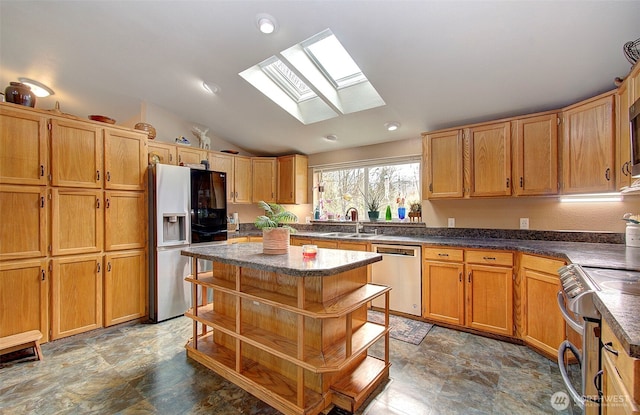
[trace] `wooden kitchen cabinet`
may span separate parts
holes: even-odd
[[[207,159],[207,152],[198,148],[194,147],[185,146],[177,145],[177,153],[178,165],[195,164],[201,164],[201,161]]]
[[[144,190],[146,186],[147,174],[147,160],[146,133],[119,130],[106,128],[104,131],[104,168],[105,172],[104,183],[104,188],[112,190],[128,190],[137,191]]]
[[[565,108],[562,113],[564,128],[562,161],[563,167],[563,181],[562,192],[566,194],[614,191],[616,180],[614,156],[613,95],[609,93],[587,101]]]
[[[251,158],[243,156],[234,156],[234,197],[232,203],[241,204],[248,204],[252,202],[251,194],[252,186],[252,167]]]
[[[0,262],[0,303],[2,312],[0,314],[0,338],[32,330],[39,330],[43,336],[41,342],[49,341],[49,277],[46,270],[47,260],[40,259]]]
[[[226,173],[227,201],[229,202],[233,202],[235,193],[234,180],[234,156],[229,154],[214,152],[208,152],[208,162],[209,160],[211,170],[222,172]]]
[[[483,125],[470,128],[468,142],[469,148],[470,196],[474,197],[483,196],[506,196],[511,195],[511,130],[509,121],[502,123]]]
[[[603,415],[640,415],[640,359],[632,358],[623,347],[620,341],[615,335],[607,320],[602,320],[601,340],[604,347],[600,350],[603,373],[602,380],[603,403],[601,407]]]
[[[51,185],[56,186],[91,188],[101,188],[104,175],[103,162],[103,140],[102,129],[93,123],[64,119],[53,118],[50,122],[51,134]]]
[[[177,150],[176,145],[165,143],[157,142],[149,140],[147,143],[147,150],[149,155],[153,154],[157,155],[159,159],[161,164],[177,165]]]
[[[67,255],[102,251],[103,245],[104,202],[101,190],[83,189],[52,188],[51,193],[51,215],[52,219],[51,236],[52,255]]]
[[[628,77],[618,89],[615,99],[616,127],[616,184],[616,188],[619,189],[631,185],[632,181],[631,172],[631,153],[629,108],[633,103],[629,86],[630,80]]]
[[[104,260],[104,327],[106,327],[146,316],[147,302],[146,254],[144,250],[132,250],[105,254]]]
[[[147,206],[144,192],[114,191],[105,191],[104,202],[104,218],[105,222],[104,229],[105,240],[104,249],[107,251],[143,248],[146,246],[147,238]]]
[[[424,318],[460,326],[464,325],[465,309],[463,249],[432,247],[423,247],[422,301],[422,312]]]
[[[423,190],[422,194],[428,199],[451,198],[460,198],[464,196],[463,151],[463,130],[457,129],[455,130],[432,134],[427,135],[423,140],[423,157],[424,169],[426,173],[426,180],[423,181]]]
[[[277,190],[276,186],[277,172],[277,159],[274,157],[256,157],[251,159],[252,167],[252,174],[253,178],[252,183],[252,200],[255,204],[260,201],[264,201],[268,203],[275,203]]]
[[[303,204],[307,203],[308,157],[298,154],[278,157],[277,180],[277,202],[281,204]]]
[[[520,327],[522,339],[528,344],[551,358],[557,357],[558,348],[566,336],[566,324],[559,309],[557,301],[557,294],[562,288],[559,280],[558,269],[566,264],[560,260],[525,254],[521,254],[519,273],[520,295],[522,306]]]
[[[102,327],[102,254],[92,254],[94,255],[70,256],[52,259],[51,288],[52,313],[51,336],[52,340],[88,331]]]
[[[39,114],[12,108],[7,104],[0,104],[0,183],[26,185],[38,185],[43,186],[47,184],[49,170],[47,118]]]
[[[47,256],[47,211],[46,188],[37,186],[0,185],[0,218],[5,218],[0,227],[0,260],[41,257]]]
[[[552,195],[558,193],[558,118],[556,113],[552,114],[520,119],[511,122],[515,130],[515,140],[513,148],[513,194],[517,196],[526,195]]]
[[[640,64],[636,63],[632,69],[628,77],[629,81],[629,86],[632,92],[631,97],[634,102],[640,98]]]

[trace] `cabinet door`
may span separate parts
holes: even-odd
[[[506,267],[466,264],[466,326],[476,329],[509,336],[513,335],[513,268]]]
[[[234,159],[234,186],[235,190],[234,199],[234,203],[251,203],[251,190],[252,186],[251,182],[252,178],[251,163],[251,157],[236,156]]]
[[[423,142],[423,161],[425,166],[426,178],[424,185],[423,193],[427,199],[450,198],[458,198],[463,197],[464,193],[463,158],[463,137],[462,130],[445,132],[427,135]]]
[[[497,124],[487,125],[471,128],[469,132],[470,176],[470,196],[506,196],[511,195],[511,135],[510,122]]]
[[[514,179],[513,190],[515,195],[549,195],[558,193],[558,163],[557,114],[535,117],[515,121],[516,135],[514,149]]]
[[[48,317],[49,279],[46,275],[46,261],[42,259],[5,262],[0,262],[0,302],[1,306],[0,321],[0,338],[32,330],[39,330],[43,336],[42,341],[48,341],[49,334],[48,323]]]
[[[529,269],[523,268],[521,275],[524,293],[523,302],[523,336],[525,341],[550,356],[557,355],[558,347],[565,337],[565,323],[559,310],[556,297],[558,292],[561,288],[558,275],[549,274]]]
[[[104,266],[105,271],[104,280],[104,325],[109,326],[143,317],[146,313],[147,301],[146,256],[144,250],[138,250],[106,254]]]
[[[213,152],[208,153],[208,160],[210,164],[212,170],[226,173],[227,201],[233,202],[235,193],[234,182],[234,156],[226,154],[219,153]]]
[[[207,159],[207,155],[206,151],[195,148],[178,146],[177,149],[178,163],[179,165],[188,164],[200,164],[202,160]]]
[[[75,256],[52,259],[53,268],[51,277],[52,283],[52,333],[51,340],[56,339],[88,331],[102,327],[102,255],[93,255]]]
[[[55,188],[51,190],[52,198],[51,209],[52,227],[51,242],[53,255],[62,255],[95,252],[101,252],[103,245],[103,212],[102,191],[85,189],[59,189]]]
[[[308,157],[300,155],[292,155],[288,156],[278,157],[277,189],[277,202],[283,204],[302,204],[307,203],[307,177]]]
[[[312,240],[309,238],[301,237],[291,236],[290,241],[290,245],[295,246],[301,246],[307,244],[312,244]]]
[[[634,102],[640,98],[640,65],[636,64],[628,78],[630,82],[629,81],[629,86],[632,90],[631,98]]]
[[[104,134],[104,139],[105,189],[120,190],[144,190],[146,182],[147,154],[145,134],[108,129],[105,129]]]
[[[631,185],[632,180],[631,173],[631,154],[630,129],[629,108],[633,103],[630,98],[629,78],[619,88],[616,97],[616,146],[617,150],[616,155],[616,189]]]
[[[143,192],[110,191],[105,191],[105,225],[104,229],[105,239],[105,250],[109,251],[116,250],[144,248],[147,240],[147,208],[145,200],[145,196]]]
[[[47,120],[40,115],[23,111],[18,111],[0,105],[0,183],[28,185],[47,185],[46,173],[48,173],[47,128]]]
[[[0,185],[0,218],[4,218],[0,227],[0,260],[23,258],[42,257],[46,256],[47,230],[46,190],[42,187],[36,186],[26,186]]]
[[[148,141],[147,144],[148,155],[154,154],[158,156],[161,164],[177,165],[177,152],[176,145]]]
[[[423,311],[423,317],[429,319],[462,326],[464,323],[464,284],[463,279],[464,265],[461,263],[451,263],[431,261],[425,261],[423,264],[423,281],[422,285]]]
[[[57,186],[93,188],[102,188],[103,166],[103,143],[102,130],[93,124],[77,121],[58,119],[51,119],[51,165],[52,185]]]
[[[277,164],[277,158],[261,157],[260,158],[251,158],[252,166],[252,200],[255,204],[260,201],[264,201],[268,203],[275,203],[276,199],[276,186]]]
[[[613,140],[613,96],[607,96],[590,102],[573,107],[563,112],[564,127],[563,150],[563,193],[582,193],[612,191],[615,187]]]

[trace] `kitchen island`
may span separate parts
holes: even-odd
[[[292,246],[286,255],[263,255],[261,242],[188,248],[182,251],[183,255],[192,257],[192,273],[187,279],[192,285],[192,307],[184,314],[193,320],[193,335],[186,345],[187,355],[285,414],[318,414],[332,403],[354,412],[379,384],[389,377],[389,350],[388,287],[367,283],[367,266],[382,259],[378,253],[319,249],[315,258],[303,258],[301,247]],[[367,303],[380,296],[385,296],[385,325],[367,321]],[[368,356],[368,350],[374,343],[384,338],[384,359]],[[197,259],[211,261],[213,270],[206,272],[199,270]]]

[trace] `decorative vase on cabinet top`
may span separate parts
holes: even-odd
[[[153,140],[156,136],[156,130],[151,124],[140,122],[142,123],[137,123],[134,127],[134,129],[138,130],[145,131],[148,133],[148,138],[149,140]]]
[[[36,97],[29,86],[19,82],[10,82],[10,84],[5,90],[5,98],[6,102],[8,102],[24,106],[35,107]]]

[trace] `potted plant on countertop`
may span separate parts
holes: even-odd
[[[368,216],[370,221],[377,221],[379,217],[379,211],[382,199],[382,194],[374,189],[369,189],[369,192],[365,193],[363,192],[364,201],[368,212]]]
[[[255,226],[263,231],[263,253],[272,255],[288,253],[290,241],[290,234],[297,230],[286,223],[295,223],[298,219],[296,215],[286,210],[281,205],[274,203],[267,203],[263,201],[259,201],[258,206],[265,211],[265,214],[257,217],[254,223]]]

